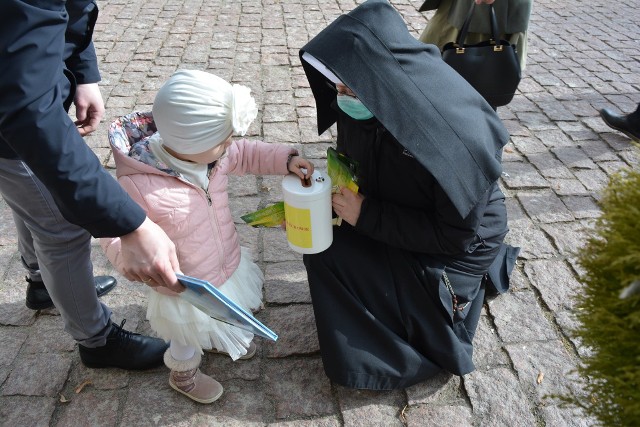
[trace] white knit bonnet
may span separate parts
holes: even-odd
[[[184,154],[199,154],[222,143],[233,133],[244,135],[251,123],[257,116],[258,109],[248,87],[229,83],[223,79],[207,72],[195,70],[178,70],[165,82],[156,95],[152,110],[155,123],[162,139],[163,144],[176,152]]]

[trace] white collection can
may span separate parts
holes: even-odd
[[[316,169],[308,181],[308,187],[296,174],[289,174],[282,179],[282,187],[284,202],[287,239],[290,247],[295,251],[304,254],[314,254],[324,251],[331,245],[333,237],[332,223],[331,188],[331,178]]]

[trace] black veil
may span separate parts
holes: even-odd
[[[349,13],[339,17],[300,50],[301,61],[316,102],[319,135],[337,120],[337,113],[331,106],[335,99],[335,92],[327,84],[328,78],[302,58],[305,52],[311,55],[330,70],[342,82],[349,87],[390,133],[435,177],[462,217],[465,217],[500,176],[502,147],[508,142],[509,136],[497,114],[473,88],[441,59],[439,50],[434,46],[422,43],[413,37],[398,12],[386,0],[368,0]]]

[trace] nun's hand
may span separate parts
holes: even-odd
[[[364,197],[360,194],[352,191],[345,187],[340,187],[340,191],[332,196],[332,206],[337,215],[354,227],[359,217],[361,211],[361,207]]]

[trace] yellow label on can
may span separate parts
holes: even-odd
[[[311,215],[310,209],[297,208],[285,203],[285,214],[287,238],[290,243],[301,248],[312,248]]]

